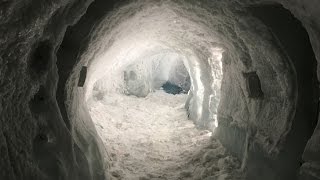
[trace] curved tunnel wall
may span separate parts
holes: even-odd
[[[273,34],[278,42],[278,48],[283,50],[286,54],[286,58],[293,63],[297,76],[297,93],[298,97],[296,110],[290,114],[294,114],[292,124],[289,128],[289,134],[281,140],[282,144],[279,153],[275,155],[270,152],[264,152],[266,149],[254,141],[257,141],[253,138],[247,147],[242,145],[248,142],[248,131],[230,126],[223,130],[223,132],[233,131],[233,135],[227,135],[227,139],[221,140],[226,142],[232,150],[241,150],[250,158],[247,160],[248,178],[253,179],[259,175],[267,179],[293,179],[297,176],[291,172],[299,168],[302,162],[301,158],[304,148],[314,129],[317,115],[317,101],[318,97],[316,71],[316,60],[310,44],[309,37],[299,21],[293,17],[291,13],[280,5],[265,5],[263,6],[255,6],[249,8],[252,13],[267,25],[269,29]],[[273,93],[279,94],[280,92],[274,91]],[[230,145],[230,140],[235,143]],[[242,143],[239,144],[239,136]],[[255,164],[262,164],[259,167]],[[293,157],[301,157],[297,159]],[[261,116],[264,118],[267,116]]]
[[[62,62],[59,69],[64,69],[67,74],[62,74],[63,70],[59,72],[61,82],[56,95],[60,96],[60,109],[59,111],[55,98],[57,75],[57,69],[54,64],[56,57],[49,55],[55,53],[62,39],[66,26],[75,22],[85,11],[90,1],[75,2],[71,1],[57,1],[53,2],[35,1],[20,2],[12,1],[1,2],[0,20],[1,28],[0,46],[1,76],[1,89],[0,93],[1,99],[0,109],[1,117],[0,141],[2,158],[0,162],[1,171],[0,175],[1,179],[96,179],[92,177],[103,177],[99,171],[97,175],[92,175],[90,171],[88,160],[89,156],[84,154],[85,150],[78,147],[73,141],[73,124],[67,116],[63,106],[64,84],[71,69],[71,62],[69,67],[64,67]],[[320,27],[318,6],[320,2],[316,1],[301,1],[294,3],[282,2],[285,6],[293,12],[303,23],[309,34],[312,46],[318,58],[320,57]],[[31,69],[26,64],[33,59],[32,52],[41,41],[50,43],[49,53],[45,53],[45,58],[50,60],[48,68],[44,74],[33,79],[27,72]],[[302,171],[304,177],[309,177],[316,172],[316,165],[320,160],[317,155],[320,149],[315,145],[319,140],[319,127],[315,132],[308,144],[304,154],[304,163]],[[41,101],[46,111],[37,116],[29,107],[36,101]],[[91,7],[91,12],[96,8],[106,8],[110,5],[100,6],[103,1],[95,1]],[[31,154],[41,151],[46,152],[47,159],[43,159],[40,152],[38,157]],[[52,167],[40,166],[42,159],[43,163],[52,162]],[[42,128],[43,124],[51,124],[46,126],[49,130]],[[91,16],[94,20],[100,16]],[[103,12],[99,15],[105,14],[104,10],[96,12]],[[59,144],[67,145],[61,148]],[[77,159],[77,163],[74,158],[76,153]],[[66,62],[73,58],[67,58]],[[83,144],[89,143],[83,140]],[[100,165],[100,169],[105,168]],[[77,57],[73,55],[69,57]]]
[[[258,162],[255,160],[253,161],[251,160],[256,158],[253,157],[259,156],[257,157],[264,156],[270,156],[267,154],[270,154],[270,150],[274,150],[278,151],[277,149],[273,149],[274,148],[280,144],[284,143],[282,139],[272,139],[274,138],[268,139],[268,135],[269,134],[274,134],[274,128],[280,127],[275,122],[276,126],[269,126],[271,127],[269,131],[265,131],[266,134],[267,132],[267,136],[261,138],[267,138],[267,139],[262,139],[263,142],[258,142],[258,146],[264,145],[271,146],[269,147],[260,147],[263,149],[259,150],[255,149],[251,152],[246,152],[251,147],[246,147],[246,141],[248,141],[248,138],[253,138],[250,136],[256,136],[257,129],[253,126],[259,125],[258,126],[262,123],[261,122],[257,122],[257,124],[249,125],[251,129],[246,128],[238,132],[242,132],[242,135],[239,136],[243,138],[242,141],[236,140],[234,140],[238,142],[236,143],[232,144],[229,138],[226,142],[227,142],[226,146],[231,145],[230,150],[234,150],[238,156],[239,157],[246,157],[245,153],[248,153],[251,159],[243,161],[248,161],[248,167],[252,167],[249,165],[253,164],[252,168]],[[275,104],[269,104],[271,99],[273,102],[275,98],[276,100],[277,101],[273,103],[279,103],[279,99],[283,98],[284,102],[280,102],[280,107],[283,103],[287,104],[287,103],[291,101],[291,105],[292,107],[287,110],[283,111],[286,112],[288,117],[283,117],[285,116],[281,115],[277,117],[273,117],[275,121],[279,121],[281,116],[282,122],[279,123],[288,123],[284,129],[284,131],[279,131],[280,135],[276,138],[284,138],[286,134],[290,131],[291,127],[291,120],[296,121],[296,119],[293,119],[292,115],[294,115],[295,108],[296,104],[295,104],[297,100],[295,98],[296,94],[295,89],[295,80],[294,76],[295,73],[291,64],[288,62],[285,69],[289,69],[288,76],[292,76],[289,78],[287,78],[287,83],[290,82],[291,80],[291,84],[287,84],[287,87],[283,87],[282,91],[285,90],[292,90],[291,92],[289,91],[287,93],[284,97],[278,96],[277,91],[276,89],[271,90],[268,95],[268,88],[270,87],[274,87],[278,86],[274,84],[272,85],[266,85],[262,84],[262,89],[266,92],[267,92],[264,98],[268,99],[267,102],[268,106],[274,106]],[[282,172],[275,175],[274,176],[272,172],[269,175],[265,169],[270,169],[267,167],[261,167],[260,171],[259,168],[256,172],[252,170],[252,174],[249,173],[248,178],[253,177],[253,178],[257,176],[257,172],[262,173],[266,173],[265,176],[267,179],[270,178],[270,175],[273,176],[285,177],[285,178],[289,177],[293,177],[291,169],[288,168],[287,171],[289,173],[284,173]],[[232,129],[223,129],[219,131],[223,131],[225,133],[234,132],[233,137],[239,137],[237,133],[236,133],[238,130],[234,128],[238,127],[233,125]],[[287,49],[285,48],[281,47],[280,43],[285,43],[283,42],[275,42],[278,40],[276,36],[271,37],[274,38],[273,43],[276,44],[276,47],[282,50]],[[291,57],[288,57],[286,53],[282,52],[281,53],[280,58],[285,59],[287,60],[285,61],[290,61]],[[266,80],[269,78],[269,79],[276,78],[271,76],[272,77],[267,77],[265,80],[266,77],[260,76],[261,79],[262,77],[262,83],[267,82],[271,82],[274,80]],[[265,67],[260,67],[263,72],[256,71],[259,73],[264,74],[268,74],[268,70],[266,71]],[[304,140],[301,145],[299,145],[300,148],[299,152],[301,156],[301,150],[302,152],[304,146],[305,140]],[[251,105],[255,107],[260,107],[260,108],[264,106],[263,103],[259,102],[257,103],[261,105]],[[222,104],[219,109],[233,109],[232,107],[227,108]],[[288,161],[291,157],[285,157],[289,159],[282,159],[278,161],[284,162],[288,162]],[[295,166],[292,168],[298,168],[299,166],[299,162],[295,160]],[[224,59],[224,63],[229,63],[227,62],[229,61],[225,59],[231,58],[227,55]],[[242,117],[244,114],[245,110],[240,110]],[[221,118],[223,119],[222,124],[226,121],[229,122],[231,121]],[[242,119],[249,119],[253,117],[251,117],[245,117]],[[309,64],[309,68],[314,67],[312,63],[311,66]],[[299,105],[301,100],[301,96],[299,94],[300,100],[298,103]],[[266,116],[260,114],[261,119],[262,118]],[[297,156],[298,155],[293,153],[292,157]],[[298,85],[302,81],[298,79]],[[308,132],[312,131],[312,127],[311,130],[309,127]],[[220,139],[223,139],[224,137],[220,135]],[[230,87],[226,88],[225,86],[224,88],[229,89],[233,89]],[[266,113],[270,113],[270,109],[269,111],[268,109]],[[255,114],[255,113],[249,112],[247,113],[251,114]],[[273,26],[271,25],[263,22],[269,26]],[[228,98],[227,100],[224,100],[224,102],[228,102]],[[269,121],[270,121],[270,118],[265,118]],[[282,146],[285,146],[290,147],[286,144]],[[273,74],[269,69],[269,73]],[[205,117],[204,120],[205,121],[208,117]],[[292,147],[298,147],[298,145],[296,145]],[[247,93],[242,95],[247,96]],[[203,108],[206,109],[210,109],[207,107]],[[230,134],[225,135],[230,137]],[[229,96],[231,94],[225,93]],[[271,93],[273,93],[272,95],[268,97]],[[258,141],[262,141],[260,140],[258,136]],[[269,148],[269,152],[264,152],[267,150],[268,151]],[[297,66],[295,63],[296,67],[300,67],[301,66]],[[294,55],[292,56],[296,57],[298,56]],[[296,70],[300,72],[300,69]],[[312,107],[315,107],[313,103]],[[263,124],[261,127],[265,127]],[[247,133],[249,130],[250,134]],[[241,81],[246,81],[242,79]],[[225,84],[230,84],[229,82]],[[315,85],[311,83],[310,85]],[[257,66],[258,68],[259,70],[259,66]],[[314,75],[314,74],[310,76],[310,77]],[[306,131],[308,130],[304,130],[302,131]],[[285,106],[282,107],[286,107],[286,105]],[[264,136],[264,134],[261,135]],[[224,80],[226,79],[225,77]],[[259,127],[258,130],[259,132]],[[280,134],[283,133],[285,134]],[[278,153],[280,152],[275,152]],[[283,155],[278,155],[281,156]]]
[[[73,141],[71,136],[63,121],[55,98],[57,78],[55,53],[58,45],[62,40],[66,26],[74,23],[84,11],[89,2],[78,2],[70,1],[68,5],[61,2],[56,6],[50,3],[41,3],[37,1],[19,2],[9,1],[1,3],[0,9],[1,13],[0,18],[1,28],[1,54],[0,58],[1,64],[1,109],[1,123],[0,144],[2,157],[0,161],[1,170],[0,175],[0,179],[57,179],[61,178],[70,179],[80,178],[78,172],[82,171],[81,167],[77,167],[73,155]],[[60,145],[65,143],[65,147]]]
[[[237,60],[237,54],[232,54],[231,49],[228,43],[224,45],[230,50],[224,53],[225,57],[223,57],[224,65],[224,75],[222,91],[222,101],[219,108],[220,124],[229,123],[234,128],[242,127],[242,140],[235,140],[238,144],[226,138],[237,138],[231,133],[236,133],[238,129],[224,129],[223,125],[218,130],[218,136],[222,141],[225,140],[225,144],[239,156],[237,157],[244,157],[247,150],[245,141],[252,137],[258,146],[262,146],[262,155],[272,153],[278,153],[281,142],[290,129],[296,105],[296,80],[294,68],[284,53],[275,46],[276,43],[274,37],[261,25],[257,34],[254,30],[247,34],[243,34],[244,29],[239,30],[238,34],[246,43],[246,48],[250,49],[249,54],[240,54],[241,61]],[[199,92],[204,95],[197,95],[191,94],[190,106],[188,107],[191,119],[198,119],[195,122],[205,127],[208,127],[210,94],[207,84],[211,84],[207,77],[211,75],[205,67],[207,62],[197,64],[196,58],[191,67],[195,67],[199,66],[200,72],[199,78],[193,77],[193,84],[205,84],[202,90],[198,85],[195,94]],[[248,98],[247,90],[243,73],[248,73],[256,70],[262,82],[262,89],[264,93],[263,99],[252,99]],[[79,109],[78,105],[84,103],[80,101],[78,102],[74,99],[83,99],[83,90],[73,90],[72,97],[68,100],[75,103],[70,112],[74,111],[73,109]],[[75,73],[70,79],[69,87],[75,86],[77,79],[77,74],[82,63],[77,66]],[[84,63],[89,65],[89,75],[88,80],[92,81],[90,73],[90,66],[98,63],[85,60]],[[254,20],[249,16],[242,16],[242,20]],[[246,26],[246,30],[250,29],[251,24],[241,24]],[[260,45],[255,40],[253,43],[252,37],[259,39]],[[281,113],[274,113],[276,109],[282,109]],[[99,70],[91,68],[92,74]],[[87,85],[85,88],[89,92],[91,87]],[[94,60],[94,56],[89,56],[89,60]],[[206,55],[200,55],[201,58],[206,59]],[[83,117],[77,115],[75,119],[80,119]],[[97,40],[96,36],[93,42],[98,44]],[[270,43],[267,50],[263,48]],[[93,53],[101,51],[93,49]],[[266,34],[261,38],[259,34]],[[190,68],[191,73],[196,70]],[[232,36],[234,32],[229,31]],[[257,26],[259,22],[253,24]],[[201,97],[200,100],[195,98]]]
[[[82,173],[84,173],[83,179],[103,179],[107,178],[105,171],[108,165],[108,156],[98,135],[93,124],[86,105],[81,99],[82,98],[67,97],[67,91],[75,93],[74,96],[85,94],[81,88],[67,89],[66,85],[69,78],[77,78],[80,73],[81,65],[78,65],[78,70],[76,67],[79,61],[79,56],[87,47],[91,31],[94,27],[101,19],[104,16],[109,12],[116,3],[115,1],[105,1],[94,1],[88,8],[85,14],[81,18],[77,24],[68,28],[66,32],[65,37],[57,53],[57,64],[60,77],[59,80],[57,92],[57,98],[63,117],[71,131],[76,143],[75,148],[75,153],[81,161],[78,163],[88,170]],[[71,105],[77,107],[77,112],[74,113],[75,116],[70,116],[73,114],[67,113],[69,107],[64,103],[67,99],[72,102]],[[77,83],[72,86],[77,87]],[[72,76],[72,72],[76,77]]]

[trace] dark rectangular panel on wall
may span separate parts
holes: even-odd
[[[78,84],[78,87],[83,87],[85,83],[87,72],[87,67],[86,66],[82,66],[82,70],[81,68]]]
[[[263,92],[261,88],[261,83],[259,78],[256,72],[250,72],[246,73],[243,73],[244,76],[246,80],[246,85],[249,97],[250,98],[262,98],[263,96]]]

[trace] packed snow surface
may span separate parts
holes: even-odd
[[[188,120],[186,111],[183,107],[187,97],[186,93],[176,95],[168,94],[161,90],[151,93],[145,98],[140,98],[133,96],[128,96],[117,94],[107,94],[96,98],[90,106],[90,113],[100,135],[111,158],[111,171],[112,179],[145,180],[151,179],[156,180],[195,179],[241,179],[241,173],[236,169],[239,169],[239,162],[233,157],[227,154],[225,150],[220,143],[215,139],[211,137],[212,133],[206,130],[200,130],[195,127],[192,121]]]

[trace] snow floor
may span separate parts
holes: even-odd
[[[172,95],[160,90],[150,94],[145,98],[138,98],[134,96],[128,96],[117,94],[105,95],[98,100],[94,101],[90,108],[90,113],[95,124],[98,132],[103,141],[111,159],[111,164],[110,171],[113,179],[134,180],[198,180],[207,180],[242,179],[242,173],[238,171],[240,167],[239,161],[233,157],[227,154],[225,150],[218,140],[214,139],[211,135],[212,133],[206,130],[200,130],[195,127],[192,121],[188,120],[184,106],[187,96],[186,94]]]

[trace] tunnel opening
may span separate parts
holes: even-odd
[[[270,42],[277,50],[273,49],[267,45],[274,59],[275,63],[264,57],[260,57],[255,53],[251,54],[252,64],[245,62],[248,58],[240,56],[244,62],[241,64],[236,61],[238,49],[227,47],[217,40],[203,46],[199,45],[199,49],[191,45],[189,50],[185,44],[180,44],[180,48],[167,37],[163,37],[166,42],[160,41],[155,43],[153,37],[143,28],[135,34],[131,32],[112,34],[111,30],[100,25],[110,21],[119,17],[108,14],[108,21],[98,20],[93,28],[96,29],[93,39],[85,39],[84,48],[73,43],[81,37],[89,36],[92,30],[88,27],[84,34],[81,29],[86,20],[86,16],[96,8],[89,9],[86,15],[74,27],[70,27],[58,53],[63,59],[72,57],[74,69],[62,73],[70,72],[70,80],[65,79],[69,106],[66,115],[74,119],[75,129],[79,129],[77,120],[90,127],[89,138],[83,137],[80,132],[76,134],[81,151],[85,151],[81,144],[91,138],[102,139],[89,148],[106,150],[104,160],[111,168],[107,170],[113,178],[150,178],[181,177],[188,178],[223,177],[232,176],[240,178],[242,172],[225,170],[231,167],[235,169],[240,169],[240,162],[229,154],[229,152],[242,160],[242,165],[247,165],[258,172],[264,174],[265,178],[281,175],[275,173],[265,174],[269,172],[265,166],[255,166],[259,163],[246,159],[246,140],[253,135],[265,136],[261,152],[248,152],[253,159],[257,156],[265,157],[265,152],[277,146],[286,120],[290,119],[286,113],[278,115],[284,117],[276,128],[276,133],[271,132],[273,124],[268,122],[259,122],[247,128],[243,124],[239,131],[237,119],[256,117],[259,121],[264,114],[273,120],[270,111],[263,112],[263,107],[278,107],[293,112],[295,98],[294,73],[286,62],[287,58],[279,42]],[[144,150],[152,149],[168,140],[168,132],[164,136],[160,130],[149,126],[162,116],[177,118],[177,116],[192,120],[185,124],[172,124],[171,127],[189,128],[189,132],[183,135],[189,136],[189,145],[199,143],[202,148],[194,149],[193,154],[185,150],[186,155],[167,156],[160,153],[153,154]],[[159,51],[160,55],[167,54],[180,54],[187,72],[177,82],[161,77],[160,79],[144,70],[155,68],[152,63],[160,56],[153,51]],[[152,167],[152,163],[157,165],[178,157],[195,162],[188,166],[174,168],[177,164],[168,164],[164,166]],[[80,82],[81,67],[88,67],[85,83],[74,89],[75,84]],[[197,39],[210,36],[215,37],[214,33],[210,35],[190,29],[184,32],[195,32]],[[212,133],[219,123],[217,137],[228,150],[224,149],[216,139],[211,137]],[[168,27],[183,24],[180,20],[171,20]],[[138,142],[137,132],[143,132],[150,130],[149,135],[143,134]],[[129,19],[140,13],[124,14],[125,18]],[[258,177],[257,173],[248,174],[247,179]],[[127,26],[121,26],[116,22],[115,29],[119,26],[119,33]],[[145,157],[152,159],[151,163],[138,164],[145,161]],[[276,91],[281,89],[283,97],[275,95]],[[87,151],[86,158],[94,156],[92,152]],[[180,136],[171,140],[181,143]],[[235,101],[233,97],[238,96],[241,91],[240,100]],[[183,148],[172,148],[182,154]],[[178,71],[168,72],[170,66],[166,66],[167,75]],[[130,119],[145,119],[141,121],[130,122]],[[99,36],[105,43],[100,44],[97,40]],[[128,134],[119,138],[126,131],[122,129],[130,130]],[[281,87],[281,81],[286,83],[287,87]],[[272,41],[278,40],[277,36],[272,36]],[[258,117],[253,111],[262,112]],[[104,37],[103,31],[111,34]],[[271,62],[266,67],[263,61]],[[272,67],[279,62],[279,68]],[[135,155],[140,151],[144,156]],[[156,18],[154,22],[163,22]],[[62,71],[66,67],[61,63]],[[218,105],[222,96],[222,105]],[[158,110],[167,108],[167,112]],[[195,166],[204,167],[195,170]],[[163,168],[167,170],[167,174],[163,173]],[[142,21],[140,26],[147,24]],[[260,51],[261,54],[268,56],[264,52]],[[162,32],[156,32],[160,37]],[[162,125],[171,123],[165,121]],[[255,133],[261,129],[261,134]],[[151,26],[145,25],[146,30]],[[92,8],[98,5],[93,3]],[[76,47],[73,51],[67,50]],[[282,75],[281,68],[285,70]],[[274,77],[281,76],[279,80]],[[149,17],[145,15],[141,19]],[[271,84],[267,85],[268,80]],[[265,75],[269,73],[274,75]],[[167,137],[163,139],[158,137]],[[136,149],[131,147],[140,147]]]
[[[145,25],[150,33],[139,32],[126,38],[116,40],[112,36],[111,47],[104,41],[107,46],[105,55],[97,56],[95,61],[84,61],[76,63],[77,51],[70,51],[75,44],[71,42],[77,39],[76,31],[82,34],[78,25],[69,28],[71,33],[67,33],[65,40],[62,44],[58,53],[61,59],[74,57],[75,62],[74,69],[66,71],[71,75],[66,83],[67,102],[68,116],[75,120],[74,125],[76,131],[80,128],[78,122],[87,124],[94,137],[101,140],[89,148],[98,148],[105,150],[105,160],[110,165],[107,171],[112,178],[120,179],[145,178],[167,178],[171,179],[184,178],[227,177],[227,176],[238,177],[243,175],[239,172],[230,170],[239,167],[239,161],[230,155],[212,135],[217,125],[217,109],[219,105],[220,89],[222,78],[222,54],[224,50],[219,44],[212,43],[202,50],[193,50],[193,46],[189,46],[169,43],[183,42],[183,39],[176,41],[167,37],[177,38],[164,28],[168,22],[162,21],[161,14],[159,23]],[[76,132],[76,142],[87,158],[91,158],[94,154],[82,148],[89,145],[83,143],[88,138]],[[161,26],[164,32],[158,33],[154,31],[153,25]],[[81,75],[82,67],[87,67],[87,75]],[[170,25],[182,25],[174,21],[169,21]],[[192,33],[201,30],[196,29],[185,32]],[[160,33],[167,42],[157,37]],[[90,53],[90,44],[84,50]],[[145,38],[149,36],[155,36],[155,40]],[[195,35],[203,38],[203,32]],[[61,62],[62,69],[67,67]],[[86,82],[80,87],[79,82]],[[175,15],[169,12],[165,15]],[[213,167],[213,171],[207,170]],[[98,24],[97,29],[101,28]],[[92,161],[87,164],[96,162]]]
[[[269,0],[226,0],[222,1],[206,0],[90,0],[47,1],[33,0],[20,2],[4,0],[0,6],[0,102],[0,179],[68,180],[145,179],[188,179],[192,180],[227,179],[266,180],[309,179],[320,179],[320,141],[319,106],[319,90],[320,65],[316,63],[315,55],[320,61],[320,12],[317,8],[320,4],[319,0]],[[152,64],[159,59],[164,62],[173,57],[180,59],[185,66],[174,66],[163,63],[165,68]]]
[[[177,85],[173,84],[169,82],[167,82],[160,87],[167,93],[172,94],[174,95],[189,92],[182,89],[182,88]]]
[[[111,64],[109,70],[96,80],[93,86],[92,98],[89,96],[87,104],[90,115],[99,135],[103,142],[110,156],[110,172],[113,178],[124,179],[131,179],[168,178],[172,179],[183,178],[191,178],[195,176],[200,176],[192,173],[188,170],[194,166],[187,167],[187,162],[193,158],[199,158],[200,151],[204,152],[209,151],[207,148],[212,145],[212,133],[214,129],[207,128],[199,129],[198,130],[193,120],[188,117],[187,100],[190,94],[189,90],[195,86],[191,81],[197,81],[190,74],[193,70],[183,56],[175,52],[155,48],[155,52],[159,51],[161,53],[153,53],[149,56],[143,56],[134,61],[130,61],[126,64],[116,66]],[[215,151],[209,155],[216,156],[223,152],[223,147],[219,148],[219,143],[214,141]],[[221,66],[217,65],[213,72],[217,74],[222,72]],[[198,169],[206,169],[206,162],[201,162],[202,164]],[[224,164],[227,166],[237,165],[236,161]],[[215,91],[220,92],[219,84],[216,84]],[[205,161],[215,161],[209,158]],[[222,79],[216,79],[217,83]]]

